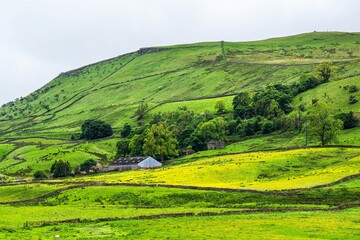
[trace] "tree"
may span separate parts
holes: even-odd
[[[328,105],[318,102],[309,115],[309,133],[311,137],[321,142],[321,145],[324,146],[324,145],[337,140],[338,131],[342,128],[343,122],[340,120],[334,118],[330,109]]]
[[[315,71],[316,71],[319,77],[322,82],[328,82],[330,78],[331,78],[333,74],[335,69],[331,62],[324,62],[322,63],[316,67]]]
[[[163,162],[167,157],[178,156],[177,145],[177,141],[173,135],[171,131],[169,131],[163,123],[158,124],[153,124],[147,132],[144,142],[143,148],[145,155],[153,156],[159,158]]]
[[[128,140],[122,140],[124,141],[119,141],[117,144],[117,151],[116,156],[119,157],[124,157],[128,154],[130,153],[130,149],[129,145],[130,141]]]
[[[272,121],[268,120],[267,120],[263,122],[261,128],[261,133],[263,134],[267,134],[273,131],[274,125],[274,123]]]
[[[143,134],[135,134],[131,139],[129,143],[129,148],[131,157],[132,156],[136,156],[143,155],[143,150],[144,138]]]
[[[215,105],[215,110],[218,111],[216,112],[220,114],[225,113],[226,109],[225,107],[225,103],[222,101],[220,100],[216,102]]]
[[[197,151],[201,150],[205,150],[208,142],[211,141],[215,141],[224,140],[225,137],[228,124],[227,123],[222,117],[219,117],[206,122],[200,122],[197,126],[195,130],[192,134],[190,138],[190,141],[193,148],[193,150]]]
[[[91,170],[95,168],[93,167],[95,167],[97,163],[96,161],[92,159],[89,159],[80,164],[80,170],[82,171],[86,171],[84,172],[89,173],[90,171]]]
[[[308,75],[310,74],[301,76],[299,85],[298,86],[297,93],[300,93],[306,91],[306,90],[314,88],[320,84],[320,82],[317,77],[313,76],[315,75]]]
[[[125,123],[120,133],[121,135],[121,137],[125,138],[129,136],[132,130],[132,127],[127,123]]]
[[[301,130],[301,126],[302,116],[300,112],[296,111],[292,111],[291,113],[287,115],[286,120],[287,118],[287,128],[290,130]]]
[[[61,160],[59,161],[55,161],[53,165],[51,167],[50,171],[53,175],[54,178],[61,177],[65,177],[71,175],[71,168],[69,163],[70,162]]]
[[[136,111],[135,112],[135,116],[137,117],[137,121],[138,120],[144,119],[142,118],[144,117],[146,112],[148,109],[148,104],[144,102],[141,102],[138,107]]]
[[[256,93],[253,98],[254,109],[256,116],[273,117],[275,113],[275,115],[279,115],[281,110],[282,112],[287,113],[292,112],[292,108],[290,104],[292,99],[292,95],[288,93],[279,91],[275,86],[270,86],[266,89]]]
[[[35,172],[33,176],[34,178],[38,180],[45,179],[47,178],[47,176],[44,172],[44,171],[39,170]]]
[[[261,118],[259,117],[255,117],[257,118],[254,118],[246,120],[240,122],[237,127],[237,131],[241,137],[249,136],[253,135],[257,132],[261,130],[261,124],[260,126]]]
[[[112,128],[111,128],[110,124],[103,122],[105,121],[97,120],[87,120],[82,124],[81,129],[82,131],[81,138],[84,138],[89,140],[94,139],[102,138],[110,136],[113,134]]]
[[[248,119],[253,117],[254,115],[254,110],[252,104],[252,100],[248,92],[242,92],[240,93],[234,97],[233,102],[234,116],[235,118]]]
[[[74,168],[74,174],[77,175],[81,174],[80,166],[78,165],[77,164]]]

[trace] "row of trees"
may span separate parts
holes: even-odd
[[[96,161],[92,159],[88,159],[79,165],[76,166],[72,169],[69,162],[67,161],[60,160],[53,163],[50,169],[50,173],[52,177],[56,178],[63,177],[72,176],[80,174],[83,172],[89,173],[91,171],[96,171],[95,167],[97,163]],[[48,175],[43,171],[39,170],[34,173],[33,177],[36,179],[44,179],[48,178]]]

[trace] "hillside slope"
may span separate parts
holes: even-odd
[[[317,64],[324,61],[332,61],[339,68],[334,81],[346,79],[356,83],[360,74],[360,33],[343,33],[333,32],[327,33],[315,32],[293,36],[253,42],[216,42],[148,48],[100,62],[61,74],[43,87],[28,96],[2,106],[0,110],[0,132],[3,137],[40,136],[69,138],[71,134],[79,131],[80,126],[85,119],[95,118],[107,121],[116,129],[126,122],[132,122],[132,118],[136,108],[141,101],[145,101],[153,108],[171,103],[183,102],[189,100],[206,99],[217,97],[230,96],[227,102],[231,102],[231,96],[244,89],[255,90],[272,83],[290,83],[298,80],[301,75],[312,71]],[[359,112],[358,106],[352,105],[347,109]]]

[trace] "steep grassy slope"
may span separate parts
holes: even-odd
[[[356,112],[360,112],[360,103],[350,104],[349,101],[349,97],[354,96],[358,99],[360,99],[360,91],[354,92],[353,93],[349,92],[349,86],[356,86],[360,89],[360,76],[356,76],[343,79],[324,84],[300,94],[294,99],[293,103],[295,107],[299,107],[300,104],[304,105],[307,110],[311,109],[313,99],[317,99],[321,101],[326,102],[332,107],[334,111],[341,112],[346,112],[351,111]]]
[[[98,118],[109,122],[115,127],[119,127],[126,122],[130,122],[136,108],[141,101],[146,101],[153,108],[162,105],[158,110],[162,110],[167,107],[176,107],[178,104],[168,105],[168,103],[234,94],[245,89],[255,90],[263,87],[267,84],[276,82],[289,83],[298,80],[300,75],[312,71],[317,64],[323,61],[334,61],[339,68],[337,80],[359,75],[360,37],[359,33],[311,33],[294,36],[254,42],[233,43],[227,42],[203,43],[144,49],[68,72],[61,74],[47,85],[28,96],[3,106],[0,110],[0,131],[3,136],[51,136],[68,137],[72,133],[77,132],[83,120],[90,118]],[[356,110],[356,105],[348,108]]]

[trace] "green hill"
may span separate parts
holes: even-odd
[[[360,92],[349,93],[348,86],[354,85],[360,88],[360,33],[316,32],[253,42],[215,42],[147,48],[63,73],[38,90],[25,97],[3,105],[0,109],[0,132],[3,139],[0,149],[0,168],[2,173],[14,175],[30,175],[36,170],[47,170],[55,160],[66,159],[74,166],[90,158],[106,163],[113,159],[116,151],[116,138],[92,142],[70,141],[70,135],[79,133],[81,124],[87,119],[94,118],[109,122],[115,130],[115,136],[119,136],[119,128],[127,122],[136,127],[135,111],[140,102],[145,101],[150,107],[144,121],[149,121],[152,115],[158,112],[174,111],[180,107],[186,107],[198,114],[207,111],[215,113],[214,104],[222,99],[228,112],[232,110],[232,100],[235,94],[242,91],[257,91],[275,83],[290,84],[298,81],[303,74],[311,73],[318,64],[325,61],[332,61],[338,70],[331,81],[297,95],[291,104],[297,109],[302,104],[308,111],[312,106],[312,100],[317,99],[329,102],[333,108],[340,112],[351,111],[360,112],[359,103],[349,104],[348,99],[351,94],[360,99]],[[292,139],[268,137],[229,146],[219,154],[255,149],[260,150],[274,147],[302,146],[305,141],[300,135]],[[341,132],[340,144],[359,145],[358,128]],[[211,155],[211,151],[196,154],[205,157]]]
[[[146,101],[152,108],[161,110],[165,107],[177,107],[178,103],[185,104],[188,100],[190,109],[198,98],[213,102],[213,98],[233,95],[244,90],[256,90],[269,84],[280,83],[287,84],[298,80],[302,74],[311,72],[318,63],[331,60],[339,69],[333,81],[341,81],[345,79],[346,84],[358,84],[360,56],[360,33],[316,32],[288,37],[252,42],[215,42],[148,48],[63,73],[30,95],[4,105],[0,110],[0,132],[3,137],[20,136],[68,137],[78,131],[84,119],[95,118],[107,121],[117,129],[126,122],[131,122],[137,105],[142,101]],[[359,111],[359,107],[335,102],[339,107]],[[213,110],[212,104],[208,104],[206,109]],[[231,103],[231,96],[227,99]]]

